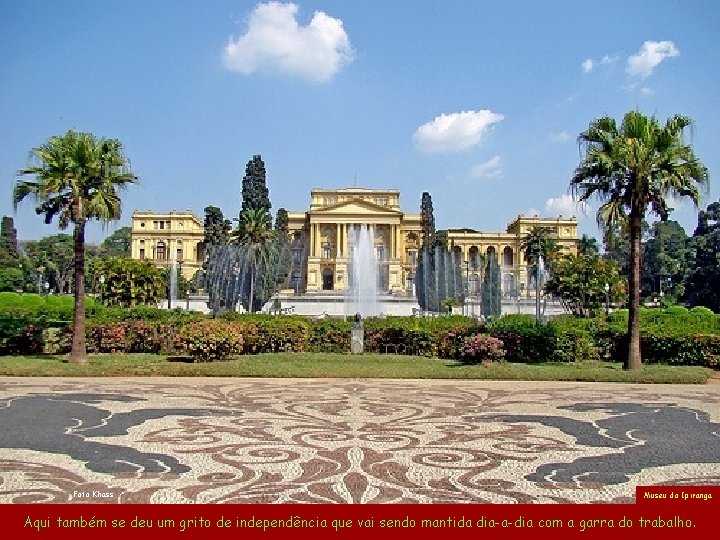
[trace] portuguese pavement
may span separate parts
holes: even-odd
[[[417,380],[167,378],[0,378],[0,503],[548,503],[633,502],[636,485],[720,485],[720,385],[641,385],[586,383]]]

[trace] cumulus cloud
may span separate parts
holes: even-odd
[[[415,132],[413,137],[419,149],[425,152],[449,152],[465,150],[480,143],[483,135],[495,124],[503,120],[504,116],[486,109],[475,111],[463,111],[458,113],[442,114],[431,121],[420,126]]]
[[[291,3],[270,2],[257,5],[249,17],[247,33],[236,38],[231,37],[224,51],[224,63],[227,69],[237,71],[243,74],[250,74],[260,71],[274,71],[291,74],[316,83],[327,82],[343,65],[352,60],[353,54],[349,38],[343,27],[343,22],[320,11],[315,12],[310,22],[304,26],[297,21],[298,6]]]
[[[678,56],[679,52],[672,41],[645,41],[643,45],[638,52],[630,56],[627,62],[626,73],[631,76],[643,79],[647,78],[652,72],[654,68],[666,59]]]
[[[570,194],[565,194],[558,197],[547,199],[545,205],[546,211],[553,214],[572,215],[576,215],[579,213],[585,216],[588,214],[589,206],[586,202],[582,202],[576,201]]]
[[[598,61],[593,60],[592,58],[588,58],[582,62],[582,68],[584,73],[589,73],[595,69],[599,65],[609,65],[615,62],[619,58],[616,56],[605,55]]]
[[[561,131],[561,132],[554,133],[550,133],[549,138],[551,142],[554,142],[559,143],[568,141],[570,139],[570,135],[565,131]]]
[[[483,163],[473,166],[470,171],[470,175],[472,178],[485,179],[498,179],[502,178],[502,161],[500,157],[496,155],[487,161]]]

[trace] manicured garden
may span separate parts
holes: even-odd
[[[92,354],[85,365],[69,364],[65,355],[6,356],[0,359],[0,376],[61,376],[98,377],[169,376],[244,377],[441,379],[529,380],[647,383],[672,383],[705,384],[713,370],[696,366],[649,365],[639,371],[624,371],[619,363],[597,361],[593,362],[520,364],[508,362],[494,362],[487,364],[466,364],[453,360],[393,354],[380,354],[370,353],[357,356],[336,353],[304,352],[300,353],[268,353],[234,356],[224,361],[212,362],[193,362],[184,357],[169,357],[165,355],[143,353],[121,354]]]
[[[425,318],[397,317],[369,319],[364,322],[366,355],[349,356],[351,322],[337,319],[314,320],[296,316],[242,315],[232,312],[215,319],[196,313],[141,307],[127,309],[104,306],[88,298],[86,310],[87,320],[86,336],[90,362],[84,366],[68,365],[64,356],[70,349],[72,306],[71,297],[0,293],[0,375],[169,375],[300,377],[460,378],[664,382],[705,382],[720,365],[720,316],[704,308],[645,309],[642,314],[642,346],[646,367],[638,374],[623,373],[621,364],[626,348],[627,312],[621,311],[593,319],[561,317],[539,326],[529,316],[511,315],[484,324],[463,316],[442,316]]]

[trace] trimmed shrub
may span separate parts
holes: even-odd
[[[478,334],[465,339],[461,354],[461,358],[464,363],[469,363],[473,364],[481,362],[494,361],[502,361],[505,356],[505,352],[503,342],[499,339],[485,335]]]
[[[163,324],[155,322],[148,322],[140,320],[126,321],[127,333],[127,352],[132,353],[172,353],[177,326],[172,324]]]
[[[239,326],[247,342],[243,348],[245,353],[292,352],[302,352],[307,350],[311,337],[310,322],[305,318],[297,316],[275,316],[260,314],[241,314],[234,312],[227,312],[221,316],[220,320],[231,321]]]
[[[13,311],[0,311],[0,355],[31,354],[41,353],[43,349],[43,332],[46,327],[45,321],[36,315],[22,312]]]
[[[553,360],[560,362],[578,362],[599,360],[602,354],[602,347],[596,337],[601,319],[594,319],[578,318],[570,316],[563,316],[552,319],[548,325],[555,333],[556,342]]]
[[[499,339],[503,342],[506,353],[505,359],[512,362],[531,363],[549,361],[554,360],[556,348],[556,339],[554,327],[545,325],[538,325],[530,315],[509,315],[491,322],[488,326],[491,335]]]
[[[179,349],[195,359],[201,361],[209,361],[222,360],[233,354],[241,354],[243,345],[243,339],[239,326],[231,322],[216,320],[206,320],[193,322],[183,326],[177,331],[176,340]]]
[[[351,330],[353,323],[349,321],[334,319],[323,319],[312,322],[309,340],[309,350],[316,352],[349,353],[350,349]]]
[[[405,354],[433,357],[437,355],[437,340],[433,332],[426,329],[405,328],[400,326],[390,326],[386,327],[371,327],[365,329],[365,339],[366,349],[371,352]]]
[[[257,341],[257,346],[258,352],[303,352],[307,350],[310,337],[310,325],[308,321],[304,319],[293,317],[268,317],[268,318],[255,324],[258,328]]]
[[[716,314],[712,310],[706,307],[702,306],[697,306],[690,308],[689,312],[695,316],[706,317],[712,317]]]
[[[72,342],[72,330],[71,326],[66,326],[62,327],[53,327],[45,328],[42,335],[43,347],[43,353],[48,354],[65,354],[71,352]]]
[[[102,324],[86,323],[86,347],[88,352],[105,353],[126,353],[128,348],[127,333],[127,323],[108,323]]]
[[[670,315],[684,315],[690,313],[687,307],[677,305],[673,305],[663,309],[663,313]]]
[[[440,358],[457,359],[462,357],[465,344],[467,339],[477,334],[485,332],[485,326],[475,324],[470,326],[458,326],[446,331],[442,331],[437,334],[437,356]]]

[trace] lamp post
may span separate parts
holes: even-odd
[[[535,281],[536,287],[535,286],[536,292],[536,324],[540,324],[540,265],[542,245],[540,239],[538,237],[536,257],[536,277]]]
[[[469,278],[470,260],[465,260],[464,263],[466,268],[465,291],[465,295],[463,303],[463,314],[468,315],[467,305],[469,294]]]
[[[105,278],[104,274],[99,275],[100,290],[100,294],[99,299],[100,297],[100,302],[102,305],[103,299],[103,292],[105,280]]]
[[[43,273],[45,269],[44,266],[39,266],[37,269],[38,273],[38,277],[37,286],[38,294],[42,294]]]
[[[605,303],[606,319],[609,315],[609,302],[610,284],[606,282],[604,286],[605,294]]]

